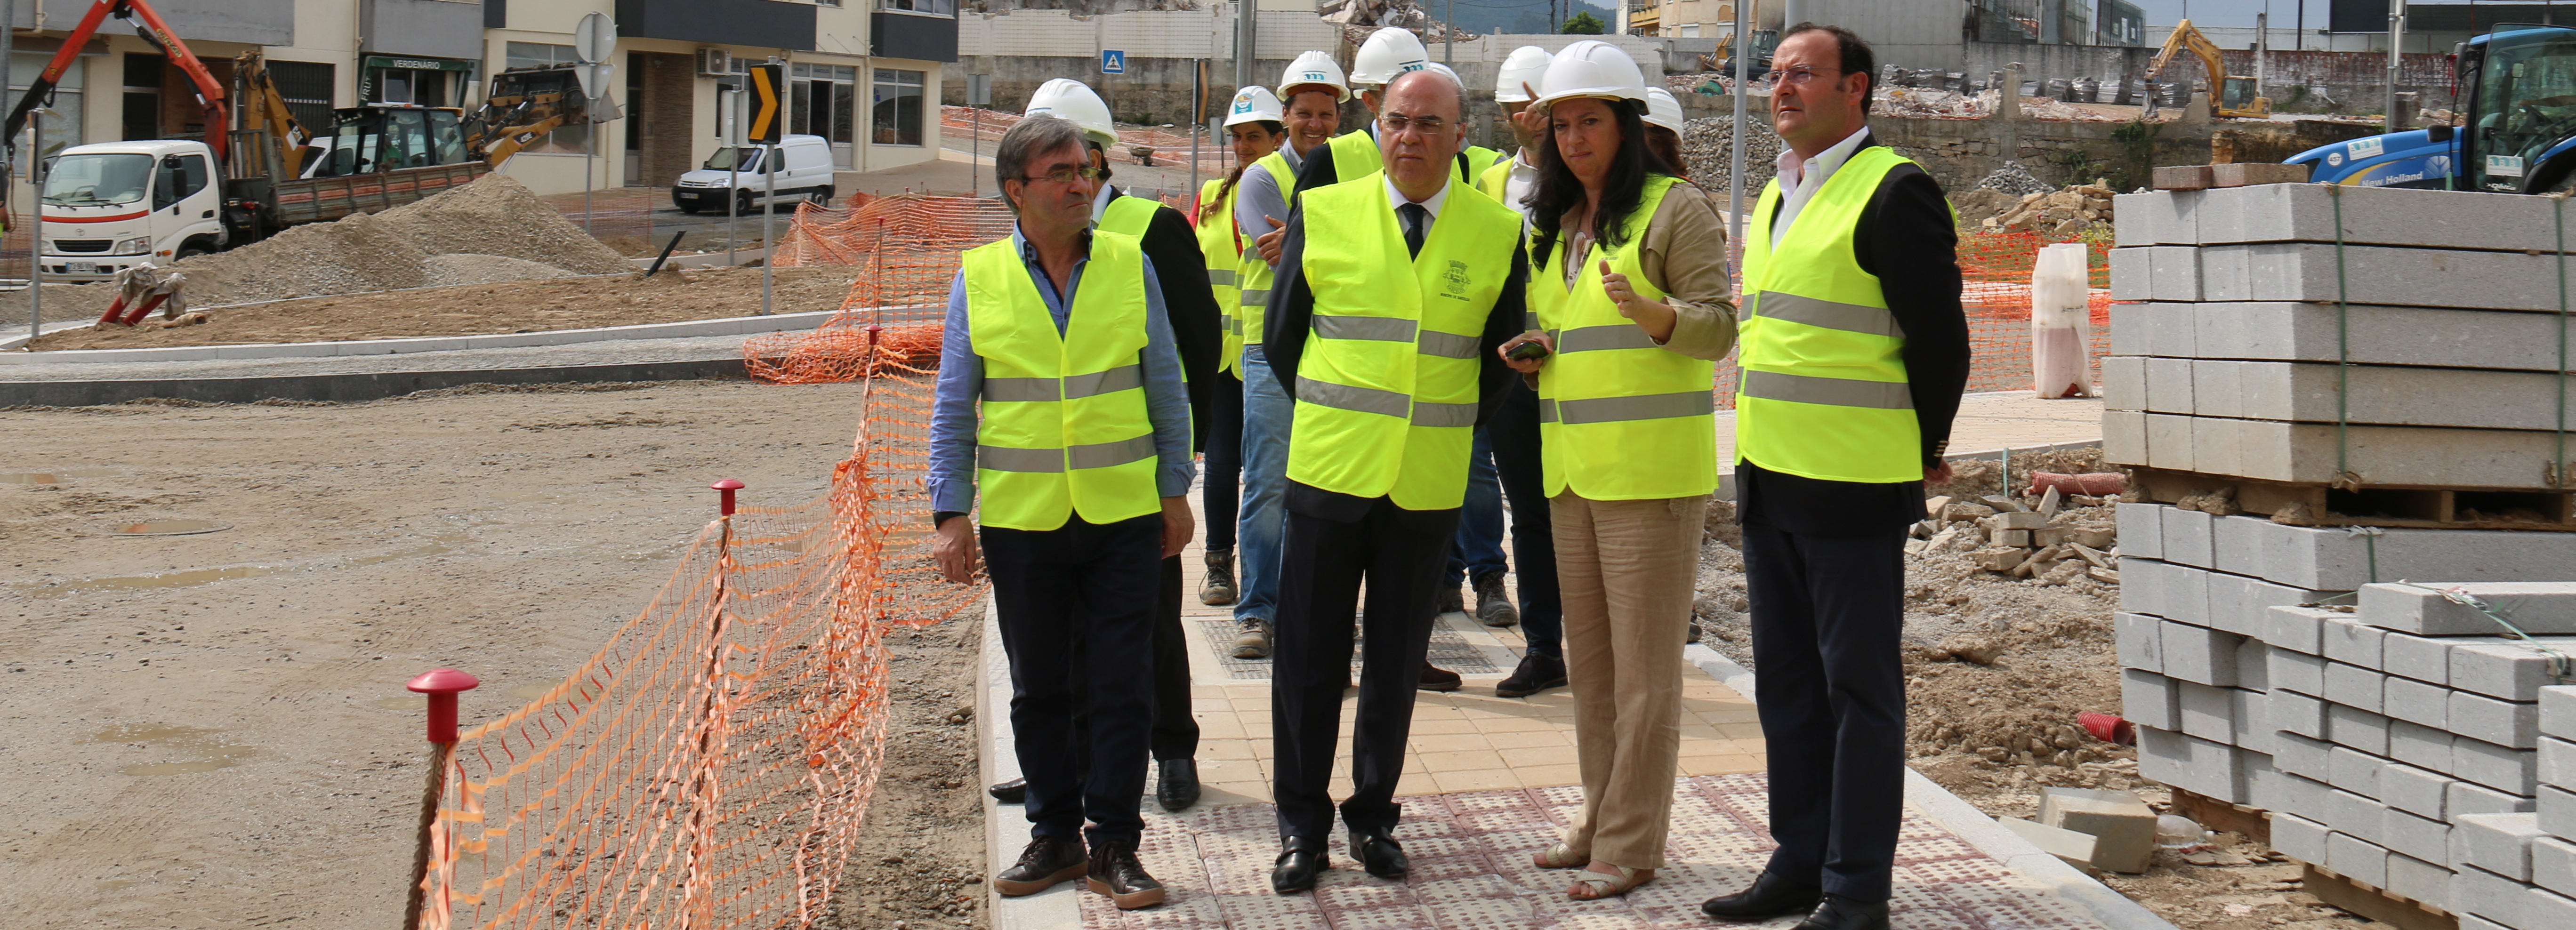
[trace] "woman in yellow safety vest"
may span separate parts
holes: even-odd
[[[1247,168],[1276,151],[1287,140],[1282,101],[1266,87],[1246,86],[1234,94],[1224,126],[1237,162],[1224,178],[1207,180],[1199,194],[1196,228],[1208,279],[1221,312],[1222,341],[1220,372],[1211,399],[1202,496],[1207,532],[1205,551],[1206,571],[1198,597],[1209,606],[1235,603],[1239,590],[1235,577],[1234,552],[1240,503],[1241,445],[1244,416],[1242,370],[1245,322],[1240,312],[1239,268],[1246,243],[1234,218],[1235,192]]]
[[[1735,324],[1724,226],[1704,192],[1664,171],[1645,143],[1646,88],[1637,65],[1615,46],[1587,39],[1558,52],[1544,73],[1533,106],[1546,112],[1530,209],[1533,267],[1527,291],[1538,328],[1501,347],[1514,369],[1535,377],[1541,404],[1542,461],[1563,602],[1566,674],[1577,705],[1576,738],[1585,797],[1582,815],[1561,842],[1535,857],[1542,868],[1587,868],[1567,892],[1577,901],[1621,895],[1653,879],[1662,862],[1678,759],[1682,661],[1708,496],[1715,490],[1714,365],[1733,345]]]

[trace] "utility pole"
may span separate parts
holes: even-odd
[[[2258,32],[2256,41],[2255,84],[2255,96],[2262,97],[2267,96],[2268,59],[2268,0],[2265,10],[2257,13],[2256,19]]]
[[[1730,146],[1729,208],[1729,239],[1740,244],[1744,226],[1744,185],[1748,79],[1750,41],[1749,32],[1748,0],[1736,0],[1733,41],[1735,45],[1732,56],[1734,64],[1733,111]]]
[[[2386,132],[2395,132],[2402,128],[2397,125],[2397,95],[2402,63],[2401,51],[2406,17],[2404,0],[2390,0],[2389,31],[2389,41],[2385,111]]]
[[[1257,0],[1240,0],[1236,3],[1237,17],[1235,33],[1235,81],[1237,88],[1261,83],[1255,73],[1257,69]]]
[[[1454,67],[1454,47],[1456,40],[1454,22],[1455,0],[1446,0],[1444,11],[1444,66]]]

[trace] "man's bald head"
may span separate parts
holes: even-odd
[[[1405,93],[1408,88],[1423,88],[1414,93],[1430,95],[1445,102],[1447,109],[1424,109],[1419,111],[1405,110],[1409,115],[1433,115],[1454,123],[1463,116],[1466,100],[1464,88],[1457,80],[1435,69],[1426,68],[1400,75],[1386,86],[1387,99],[1391,103]]]

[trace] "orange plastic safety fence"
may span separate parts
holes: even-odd
[[[1192,154],[1192,139],[1188,132],[1168,132],[1158,129],[1136,128],[1119,130],[1121,145],[1106,149],[1106,156],[1114,161],[1137,163],[1136,147],[1151,147],[1154,164],[1188,167]],[[969,137],[979,132],[988,144],[1022,119],[1020,115],[977,108],[942,105],[941,110],[942,132],[946,138]],[[1231,167],[1234,157],[1223,138],[1203,135],[1199,139],[1197,157],[1202,175],[1212,171],[1218,176]]]
[[[878,774],[886,724],[887,672],[883,636],[891,627],[939,622],[971,603],[980,590],[938,581],[928,553],[928,503],[923,492],[930,387],[925,372],[886,364],[871,381],[852,455],[837,465],[825,497],[788,508],[747,507],[702,529],[658,596],[560,684],[526,706],[461,734],[445,766],[445,787],[432,828],[421,928],[615,927],[806,927],[820,923],[850,856]]]

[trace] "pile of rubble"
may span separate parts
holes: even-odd
[[[1983,186],[1952,198],[1960,223],[1965,227],[1992,232],[2034,232],[2059,241],[2071,240],[2098,226],[2107,231],[2112,222],[2114,192],[2098,179],[2091,183],[2016,192],[2015,185]]]
[[[1934,498],[1926,504],[1931,516],[1912,527],[1909,552],[1970,552],[1981,570],[2058,586],[2082,576],[2100,584],[2117,584],[2119,577],[2114,560],[2116,533],[2113,506],[2121,475],[2068,475],[2035,474],[2034,484],[2043,488],[2032,504],[2013,496],[1989,495],[1973,499]],[[2064,487],[2112,492],[2108,495],[2061,494]]]
[[[1991,91],[1970,94],[1951,90],[1932,88],[1883,87],[1874,91],[1872,113],[1881,115],[1901,117],[1975,119],[1991,115],[1997,104],[1997,95]]]
[[[1680,147],[1693,184],[1719,198],[1723,209],[1730,176],[1732,116],[1689,120]],[[1765,112],[1768,107],[1757,104],[1747,114],[1745,195],[1748,209],[1764,183],[1776,172],[1776,161],[1781,149],[1781,140],[1773,129]]]
[[[1440,18],[1411,0],[1318,0],[1317,13],[1324,22],[1343,27],[1344,39],[1355,47],[1364,43],[1369,33],[1379,28],[1398,27],[1416,32],[1424,43],[1473,40],[1476,36],[1463,30],[1450,30]]]

